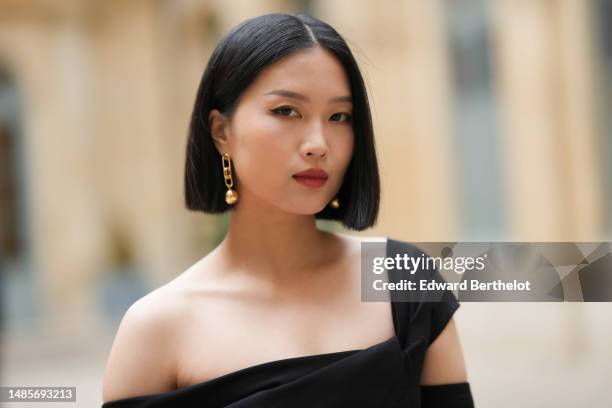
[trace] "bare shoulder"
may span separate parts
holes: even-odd
[[[428,348],[425,357],[421,377],[421,384],[426,385],[467,382],[467,373],[459,337],[454,318],[451,318],[441,333]]]
[[[184,307],[183,302],[171,282],[149,293],[132,304],[125,313],[118,328],[108,359],[103,381],[103,402],[135,396],[151,394],[176,389],[176,376],[174,348],[178,333],[181,311]]]

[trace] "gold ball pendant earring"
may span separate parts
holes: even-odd
[[[340,204],[339,200],[336,196],[330,203],[330,206],[335,209],[339,208]]]
[[[222,155],[222,163],[224,180],[225,184],[228,189],[225,195],[225,200],[227,204],[231,205],[235,204],[238,200],[238,192],[232,189],[233,185],[233,181],[231,169],[231,162],[229,154],[226,153]]]

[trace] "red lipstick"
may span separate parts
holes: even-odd
[[[293,178],[298,182],[308,187],[313,188],[318,188],[324,185],[328,179],[328,175],[323,169],[319,168],[310,168],[293,175]]]

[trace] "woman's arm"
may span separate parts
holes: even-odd
[[[134,303],[126,312],[121,322],[111,349],[103,381],[102,397],[104,402],[135,396],[163,392],[175,389],[176,385],[175,365],[172,356],[171,339],[174,333],[173,326],[172,307],[166,302],[165,306],[153,292]]]
[[[467,374],[459,339],[453,317],[448,323],[440,334],[429,347],[426,353],[421,378],[421,407],[426,408],[442,407],[449,408],[473,408],[474,404],[471,392],[470,385],[467,380]]]
[[[428,385],[467,382],[467,373],[458,334],[455,325],[454,318],[451,318],[443,330],[429,347],[425,355],[421,377],[421,385]]]

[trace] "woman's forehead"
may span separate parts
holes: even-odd
[[[283,58],[264,69],[258,76],[253,85],[254,90],[258,96],[264,96],[268,98],[276,96],[292,97],[298,94],[305,97],[306,102],[311,101],[311,96],[322,95],[326,98],[342,98],[350,95],[350,88],[348,78],[342,65],[332,53],[317,47],[298,51]],[[290,92],[276,92],[280,90]]]

